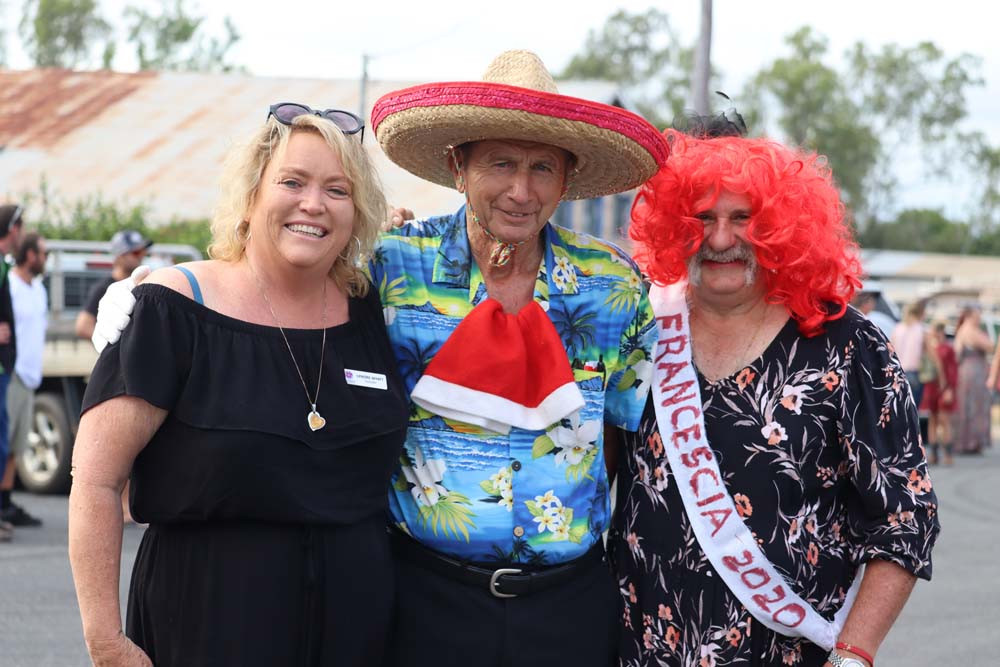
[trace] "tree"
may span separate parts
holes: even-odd
[[[113,44],[109,41],[111,26],[98,12],[96,0],[24,0],[24,10],[19,29],[24,47],[36,66],[73,68],[88,63],[91,59],[94,45],[105,41],[101,62],[107,67],[114,52]]]
[[[970,245],[971,235],[969,225],[946,218],[940,209],[905,209],[899,213],[895,220],[871,226],[859,234],[858,241],[863,247],[946,253],[961,253]]]
[[[993,147],[982,132],[972,132],[963,136],[960,142],[966,149],[964,155],[972,176],[971,181],[978,192],[978,199],[972,203],[972,222],[973,234],[977,236],[994,236],[1000,239],[1000,147]],[[1000,254],[1000,242],[995,246],[987,242],[987,246],[997,248],[985,254]]]
[[[752,127],[764,127],[763,120],[772,115],[787,139],[826,155],[860,230],[865,230],[891,208],[895,185],[895,160],[906,151],[919,151],[926,166],[940,170],[954,157],[948,149],[956,147],[962,135],[958,124],[966,115],[965,93],[970,86],[983,84],[975,73],[980,61],[967,53],[950,59],[929,41],[908,48],[889,43],[876,52],[857,42],[845,55],[846,64],[841,72],[822,62],[828,51],[827,40],[805,26],[786,38],[791,54],[778,59],[758,73],[747,86],[744,97],[753,101]]]
[[[141,7],[130,6],[125,9],[124,17],[129,26],[128,39],[135,47],[140,70],[226,71],[234,70],[234,65],[225,63],[226,52],[241,38],[230,18],[225,19],[226,37],[221,39],[216,37],[207,38],[199,32],[205,18],[191,15],[185,6],[185,0],[161,0],[161,11],[156,15]]]
[[[656,126],[662,128],[670,125],[672,118],[682,113],[685,107],[685,93],[690,90],[690,73],[694,57],[692,48],[681,48],[666,14],[652,7],[644,13],[633,15],[621,9],[611,16],[600,31],[591,30],[581,51],[573,57],[559,78],[601,79],[615,82],[623,86],[636,110]]]

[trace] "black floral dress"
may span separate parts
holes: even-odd
[[[931,578],[930,550],[939,531],[937,505],[920,442],[916,409],[901,367],[883,333],[852,308],[817,337],[803,338],[791,319],[757,360],[732,376],[711,384],[699,375],[707,435],[737,509],[769,559],[804,599],[829,620],[840,607],[860,565],[873,558],[892,561],[921,578]],[[624,602],[621,666],[740,666],[824,665],[826,652],[807,640],[786,638],[757,623],[717,575],[696,540],[674,482],[650,400],[638,432],[628,435],[622,458],[611,550]]]

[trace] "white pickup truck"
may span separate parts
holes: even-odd
[[[47,239],[48,257],[45,278],[50,305],[49,320],[43,359],[43,380],[36,392],[34,415],[28,446],[17,456],[16,465],[19,480],[26,489],[42,493],[62,493],[69,489],[72,448],[78,424],[83,391],[98,355],[89,341],[77,339],[74,329],[76,316],[84,305],[91,287],[111,274],[112,260],[107,242],[55,240]],[[201,253],[190,245],[153,244],[144,263],[155,268],[203,258]]]

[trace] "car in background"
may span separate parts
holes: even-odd
[[[76,338],[75,320],[93,286],[110,275],[113,261],[109,242],[77,241],[46,239],[48,254],[45,278],[49,301],[49,319],[43,356],[43,381],[36,391],[32,428],[28,438],[28,444],[15,460],[18,479],[26,489],[40,493],[63,493],[69,489],[72,448],[78,425],[83,393],[98,355],[90,342]],[[155,269],[181,262],[202,259],[202,254],[190,245],[154,244],[143,263]]]
[[[856,292],[855,303],[868,294],[875,298],[874,310],[867,314],[868,319],[875,323],[883,332],[887,336],[891,336],[894,328],[901,318],[900,312],[894,303],[886,298],[881,282],[873,280],[866,280],[861,288]]]

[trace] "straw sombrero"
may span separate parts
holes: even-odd
[[[559,146],[576,156],[576,164],[565,199],[596,197],[629,190],[653,176],[669,155],[668,144],[654,126],[636,114],[609,105],[558,94],[555,82],[537,55],[528,51],[516,50],[502,53],[488,67],[482,81],[429,83],[392,92],[379,99],[373,107],[371,124],[388,159],[419,177],[450,188],[455,186],[447,161],[448,149],[473,141],[492,139],[524,140]]]

